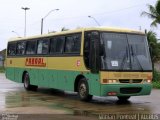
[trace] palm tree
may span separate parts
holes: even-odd
[[[150,31],[148,32],[147,33],[147,37],[149,45],[151,49],[152,55],[152,59],[154,62],[160,60],[160,45],[157,41],[157,37],[156,33],[152,32],[154,31]]]
[[[147,38],[149,45],[153,47],[154,49],[154,45],[158,44],[157,43],[157,34],[155,32],[151,31],[147,32]]]
[[[61,31],[68,31],[70,29],[65,28],[67,27],[63,27],[62,26]]]
[[[154,5],[156,6],[148,5],[147,4],[149,11],[150,12],[143,11],[141,14],[141,16],[146,16],[152,19],[153,20],[151,24],[151,26],[157,27],[158,24],[160,24],[160,0],[157,0],[156,4]]]

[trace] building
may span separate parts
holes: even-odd
[[[1,51],[0,52],[0,67],[4,67],[5,56],[6,54],[6,49],[5,49]]]

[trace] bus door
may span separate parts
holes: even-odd
[[[16,53],[16,42],[12,42],[8,44],[7,59],[7,65],[5,66],[7,66],[6,70],[6,74],[7,78],[12,79],[10,80],[15,80],[15,59],[17,58],[14,57]]]
[[[89,76],[88,77],[89,81],[88,81],[91,94],[101,94],[99,93],[100,91],[100,82],[98,81],[99,77],[100,63],[100,37],[99,32],[95,31],[90,31],[92,32],[85,32],[84,50],[84,58],[86,67],[91,71],[91,75]]]

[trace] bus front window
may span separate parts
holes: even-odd
[[[101,55],[101,66],[102,70],[115,70],[138,71],[148,71],[152,70],[152,66],[149,52],[146,37],[143,35],[128,34],[114,33],[108,33],[104,32],[102,33],[101,34],[101,44],[105,45],[104,46],[104,53],[102,57]]]

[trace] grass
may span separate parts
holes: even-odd
[[[4,67],[0,67],[0,73],[4,73],[5,72],[5,68]]]

